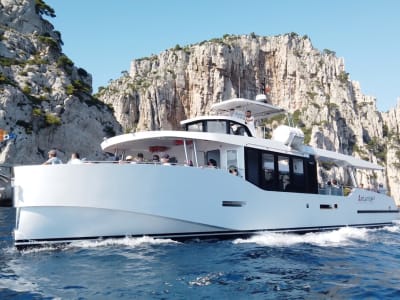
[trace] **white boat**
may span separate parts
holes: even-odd
[[[214,115],[197,117],[182,121],[183,131],[149,131],[124,134],[107,139],[101,145],[104,151],[118,155],[122,161],[128,155],[145,154],[146,163],[90,162],[79,164],[15,166],[14,171],[14,204],[16,211],[15,245],[19,248],[36,245],[71,242],[77,240],[147,236],[176,239],[205,238],[230,238],[250,235],[265,231],[282,232],[306,232],[336,229],[344,226],[365,227],[378,227],[392,224],[399,216],[399,211],[393,199],[384,193],[357,188],[354,176],[350,175],[346,180],[353,186],[345,188],[320,188],[317,177],[317,162],[330,162],[352,171],[357,169],[383,170],[378,165],[343,154],[310,147],[303,144],[304,135],[299,129],[286,126],[276,128],[272,139],[263,139],[263,132],[245,123],[243,117],[245,110],[251,110],[256,123],[263,119],[284,112],[281,108],[265,103],[262,98],[257,100],[235,99],[220,102],[212,106]],[[164,164],[150,161],[153,154],[162,155],[166,153],[170,155],[170,163]],[[217,167],[208,167],[207,162],[211,159],[215,160]],[[238,177],[227,171],[234,168],[238,171]]]

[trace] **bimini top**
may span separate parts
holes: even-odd
[[[285,113],[284,109],[277,106],[272,105],[265,102],[266,101],[264,97],[266,95],[258,95],[256,100],[252,100],[241,98],[236,98],[219,102],[212,105],[211,110],[221,115],[228,115],[233,113],[237,114],[238,112],[242,114],[244,119],[244,113],[248,110],[250,110],[255,121],[256,120],[265,119],[278,114]]]
[[[340,153],[318,148],[314,148],[309,146],[304,146],[304,152],[314,156],[320,162],[327,162],[334,163],[340,167],[352,167],[358,169],[381,170],[385,170],[382,166],[348,155]]]

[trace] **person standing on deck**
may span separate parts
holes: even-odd
[[[250,110],[248,110],[246,111],[245,120],[245,124],[247,124],[249,128],[251,128],[253,131],[255,128],[254,121],[254,117],[252,115]]]

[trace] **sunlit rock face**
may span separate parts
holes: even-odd
[[[71,154],[76,151],[80,152],[82,157],[87,157],[91,159],[100,159],[105,157],[99,146],[104,137],[121,132],[121,128],[109,107],[91,96],[92,77],[84,69],[76,67],[70,59],[62,53],[61,34],[54,30],[53,26],[41,16],[46,12],[51,14],[51,8],[45,7],[37,7],[34,1],[0,0],[0,128],[16,135],[16,139],[0,142],[0,163],[23,164],[40,163],[47,159],[47,151],[52,148],[59,149],[59,156],[66,162]]]

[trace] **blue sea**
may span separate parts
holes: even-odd
[[[58,249],[52,248],[18,251],[13,246],[12,233],[15,216],[14,208],[0,208],[0,299],[400,299],[400,223],[380,229],[363,229],[345,228],[335,231],[302,235],[267,233],[244,239],[217,241],[193,241],[182,243],[145,237],[75,243]]]

